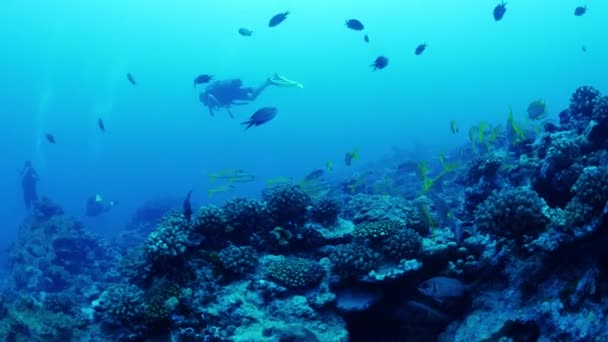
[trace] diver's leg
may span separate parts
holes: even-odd
[[[254,101],[271,83],[269,79],[266,80],[266,81],[256,88],[250,88],[250,92],[248,93],[250,102],[251,101]]]

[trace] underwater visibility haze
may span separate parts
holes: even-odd
[[[321,1],[317,0],[35,1],[4,0],[0,5],[1,68],[0,91],[4,129],[0,137],[1,238],[3,278],[0,300],[0,340],[23,341],[485,341],[509,338],[518,341],[600,341],[608,339],[605,315],[608,309],[608,260],[598,243],[608,240],[605,217],[608,212],[608,46],[604,35],[608,4],[602,1],[443,1],[435,0]]]

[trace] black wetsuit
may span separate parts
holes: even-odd
[[[33,203],[38,200],[37,189],[38,175],[32,165],[28,161],[24,167],[21,174],[21,184],[23,192],[24,204],[27,209],[30,209]]]

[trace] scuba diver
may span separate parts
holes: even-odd
[[[37,190],[36,186],[39,179],[38,175],[32,165],[31,161],[26,161],[22,169],[21,174],[21,186],[22,186],[24,202],[26,209],[30,209],[33,203],[38,200]]]
[[[268,86],[272,85],[282,87],[295,87],[304,88],[301,83],[289,80],[279,75],[275,74],[259,86],[255,88],[251,87],[244,87],[242,80],[238,79],[220,80],[210,83],[199,95],[199,99],[209,110],[210,115],[214,116],[215,110],[223,108],[227,110],[230,116],[234,118],[231,108],[232,105],[245,105],[255,100]]]
[[[93,217],[98,216],[107,212],[117,205],[118,201],[113,201],[105,202],[100,195],[96,194],[96,195],[91,196],[87,199],[86,206],[86,216]]]

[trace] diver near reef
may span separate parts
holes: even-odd
[[[226,109],[231,117],[234,118],[231,108],[232,105],[245,105],[255,100],[268,86],[272,85],[282,87],[297,87],[304,88],[301,83],[290,80],[280,75],[275,74],[257,87],[244,87],[241,79],[237,79],[219,80],[211,82],[203,91],[199,93],[199,99],[209,110],[210,115],[213,116],[216,110],[221,109]]]
[[[117,205],[117,201],[110,201],[106,202],[100,195],[96,194],[96,195],[91,196],[87,199],[86,204],[86,216],[93,217],[98,216],[107,212]]]
[[[26,161],[22,169],[21,174],[21,186],[22,186],[24,202],[26,209],[30,209],[33,203],[38,200],[37,190],[36,186],[39,179],[38,175],[32,165],[31,161]]]

